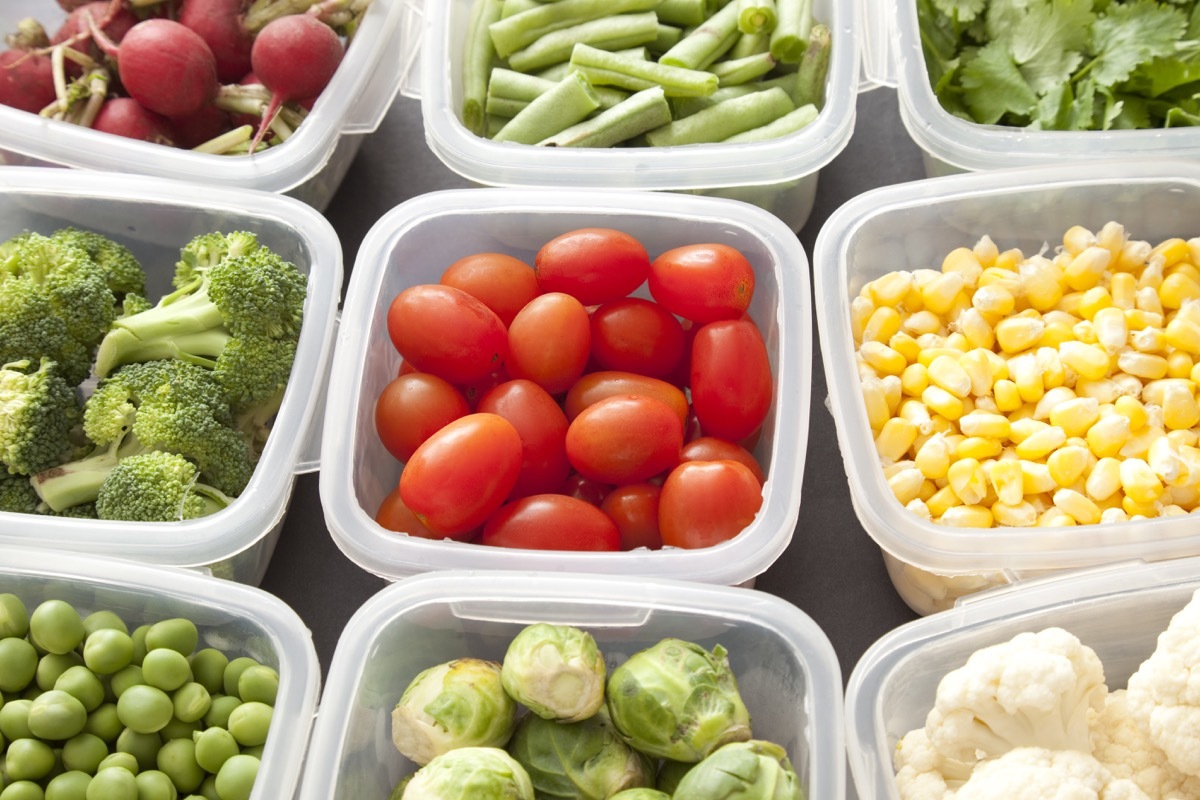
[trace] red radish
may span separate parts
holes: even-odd
[[[37,113],[56,100],[51,58],[20,49],[11,49],[0,53],[0,105],[9,106],[33,113]]]
[[[117,97],[106,100],[92,126],[96,130],[138,140],[173,146],[175,138],[170,121],[164,117],[146,109],[131,98]]]
[[[126,34],[119,47],[110,41],[98,29],[92,32],[105,53],[116,58],[121,82],[128,94],[147,109],[167,117],[183,117],[197,112],[216,97],[219,87],[214,56],[208,46],[200,36],[180,23],[165,19],[150,19],[138,23]]]
[[[222,83],[236,82],[251,70],[251,49],[254,37],[243,25],[242,18],[248,4],[247,0],[184,0],[179,12],[178,21],[198,34],[209,46],[216,60],[218,77]]]
[[[267,24],[256,37],[251,53],[253,70],[258,78],[272,93],[271,101],[249,150],[253,152],[283,102],[303,100],[317,96],[328,84],[340,64],[343,54],[343,46],[336,33],[329,26],[310,16],[302,14],[282,17]]]
[[[109,0],[90,0],[74,8],[50,40],[52,44],[59,44],[76,37],[75,42],[91,39],[91,34],[85,14],[89,14],[100,29],[113,41],[119,43],[131,28],[138,23],[139,19],[123,6],[115,5]],[[98,48],[93,45],[86,49],[81,45],[74,48],[87,53],[98,59],[101,54]]]
[[[210,104],[203,107],[196,113],[183,117],[177,117],[170,120],[175,131],[175,145],[180,148],[191,149],[224,133],[232,128],[230,114]]]

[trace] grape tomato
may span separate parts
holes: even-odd
[[[642,298],[627,297],[600,305],[591,315],[591,343],[593,358],[602,369],[632,372],[656,378],[665,378],[677,367],[684,353],[685,337],[683,327],[676,317],[659,304]]]
[[[675,466],[683,443],[683,426],[674,409],[656,398],[638,395],[618,395],[604,399],[585,408],[571,423],[566,435],[566,450],[572,466],[583,476],[613,485],[644,481]]]
[[[596,305],[621,298],[631,293],[645,281],[650,269],[650,260],[646,249],[635,237],[618,230],[606,228],[582,228],[565,233],[544,244],[536,254],[534,266],[539,286],[543,292],[563,292],[571,295],[585,305]]]
[[[751,523],[762,504],[761,486],[751,470],[739,461],[690,461],[679,464],[666,478],[659,498],[659,527],[664,545],[691,549],[712,546],[733,538]]]
[[[441,276],[440,283],[460,289],[478,299],[498,316],[506,327],[521,309],[540,292],[537,279],[532,266],[508,254],[487,252],[469,255],[451,264]]]
[[[413,372],[397,377],[384,388],[377,401],[375,411],[376,430],[386,449],[399,461],[407,461],[420,444],[447,424],[469,413],[470,409],[463,394],[447,381],[432,374]]]
[[[420,371],[432,373],[454,384],[467,384],[483,378],[502,366],[507,356],[508,338],[504,325],[496,314],[474,297],[454,287],[431,284],[422,284],[405,289],[391,303],[387,316],[387,329],[393,344],[404,360]]]
[[[753,267],[741,252],[730,246],[712,243],[687,245],[664,252],[652,262],[648,282],[649,293],[659,303],[673,313],[700,324],[739,317],[748,309],[753,295],[755,280]]]
[[[594,505],[572,497],[556,494],[542,494],[519,499],[500,508],[485,525],[481,538],[481,544],[513,548],[588,551],[615,551],[620,549],[621,540],[619,531],[611,518]]]

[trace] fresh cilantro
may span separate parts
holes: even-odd
[[[1181,39],[1186,30],[1186,18],[1177,8],[1160,5],[1153,0],[1138,0],[1130,3],[1112,6],[1106,15],[1097,19],[1092,29],[1093,51],[1096,55],[1091,67],[1092,76],[1100,85],[1111,86],[1128,78],[1135,68],[1142,62],[1171,55],[1177,41]]]
[[[1037,102],[1037,96],[1020,72],[1007,45],[999,41],[995,41],[982,48],[961,68],[964,101],[977,121],[986,124],[996,123],[1009,113],[1021,116],[1030,114]]]
[[[932,0],[939,11],[946,16],[961,22],[969,22],[981,13],[987,0]]]

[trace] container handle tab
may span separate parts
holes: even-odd
[[[319,392],[314,402],[312,414],[306,429],[303,433],[297,463],[293,472],[298,475],[316,472],[320,467],[322,439],[330,380],[328,375],[332,369],[332,357],[319,386]],[[335,314],[333,325],[333,340],[336,341],[341,322],[341,310]]]
[[[855,0],[855,29],[861,32],[859,40],[861,52],[859,91],[863,92],[884,86],[893,88],[897,85],[895,35],[895,3],[904,0]]]
[[[403,63],[399,86],[400,93],[409,98],[421,99],[421,53],[424,36],[424,0],[407,0],[404,4],[404,16],[401,26],[401,51],[403,58]]]

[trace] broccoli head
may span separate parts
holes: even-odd
[[[24,360],[38,361],[45,357],[56,362],[64,379],[72,385],[77,385],[87,378],[90,370],[90,350],[70,334],[65,321],[56,313],[47,295],[38,284],[28,278],[4,277],[0,272],[0,362],[6,363]]]
[[[74,388],[63,379],[55,362],[44,358],[36,369],[28,359],[0,365],[0,463],[6,466],[9,473],[29,475],[46,469],[67,460],[73,449],[70,433],[81,417]]]
[[[137,521],[172,521],[192,519],[214,513],[228,506],[233,499],[218,490],[199,481],[199,472],[195,465],[180,455],[159,451],[152,451],[125,458],[113,469],[99,489],[95,506],[99,519]]]
[[[140,263],[129,248],[96,232],[67,227],[54,232],[50,238],[55,241],[69,244],[83,249],[100,268],[105,277],[106,284],[118,300],[129,294],[144,295],[146,290],[146,275]]]
[[[25,513],[33,513],[37,511],[40,500],[28,476],[13,474],[0,470],[0,512]]]

